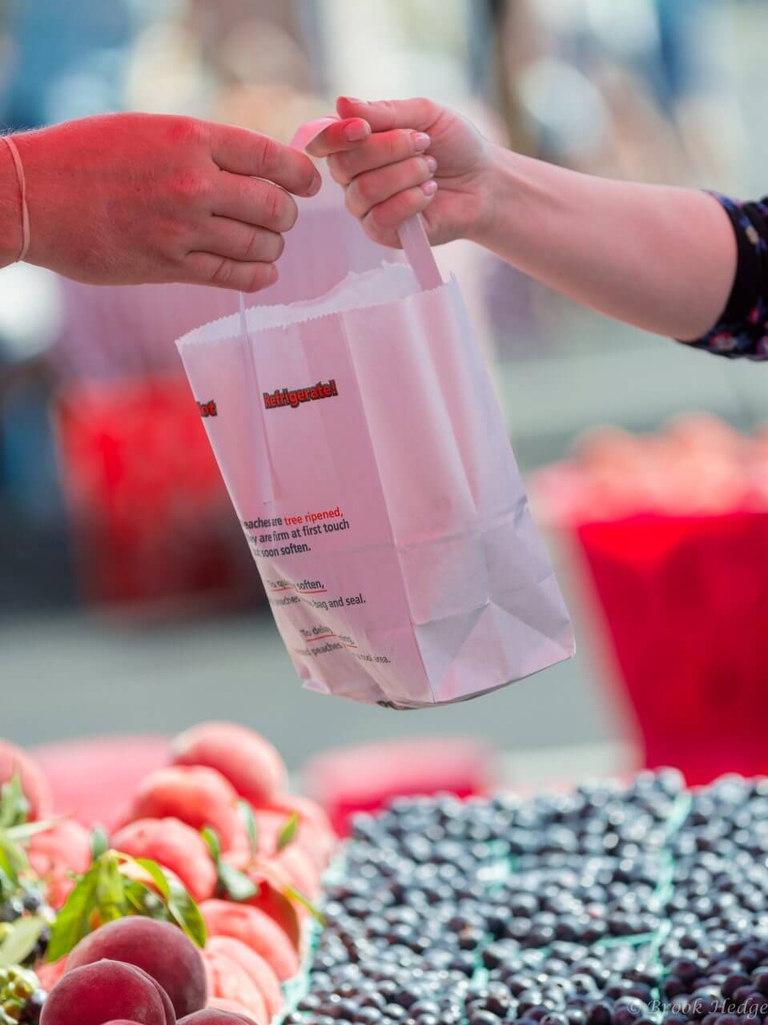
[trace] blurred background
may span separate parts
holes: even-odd
[[[258,576],[218,476],[177,357],[173,340],[193,326],[234,311],[231,294],[184,287],[88,288],[23,265],[0,273],[0,722],[3,734],[24,745],[121,732],[166,733],[206,718],[230,718],[253,725],[274,741],[294,770],[310,756],[338,745],[423,736],[475,736],[495,750],[503,778],[518,782],[673,762],[698,781],[725,769],[763,770],[768,658],[760,649],[768,610],[768,447],[760,425],[768,413],[768,370],[711,358],[581,310],[471,246],[455,242],[439,259],[459,274],[507,416],[512,440],[558,568],[581,643],[577,659],[480,700],[414,716],[303,694],[262,598]],[[179,113],[238,123],[288,140],[301,120],[329,111],[338,92],[374,98],[424,94],[460,108],[497,142],[587,172],[714,189],[751,199],[768,191],[768,135],[758,130],[767,83],[768,5],[756,0],[217,0],[1,0],[0,122],[13,130],[106,111],[127,109]],[[263,295],[265,303],[305,297],[312,269],[328,256],[302,249],[300,219],[278,286]],[[311,216],[338,218],[349,263],[359,241],[331,189]]]

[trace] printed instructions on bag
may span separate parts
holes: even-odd
[[[330,509],[312,510],[296,514],[246,520],[242,523],[253,555],[259,566],[269,602],[273,609],[284,609],[302,604],[320,613],[332,610],[353,609],[367,604],[367,598],[362,591],[349,594],[331,593],[324,580],[303,578],[291,580],[276,576],[261,560],[272,560],[286,556],[310,554],[327,536],[352,529],[350,523],[340,506]],[[311,625],[298,627],[298,631],[306,646],[294,646],[295,654],[311,658],[346,649],[361,661],[387,665],[391,661],[386,655],[360,652],[357,644],[350,634],[333,630],[328,623],[319,620]]]

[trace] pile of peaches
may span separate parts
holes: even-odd
[[[170,743],[169,764],[144,778],[119,825],[109,836],[66,817],[52,817],[49,785],[39,767],[25,752],[0,740],[0,820],[11,824],[5,833],[0,824],[0,878],[5,844],[13,856],[7,864],[25,895],[32,884],[40,889],[48,924],[29,952],[20,935],[0,943],[0,963],[5,949],[19,949],[20,972],[32,972],[45,997],[39,1018],[41,1025],[96,1025],[131,1022],[140,1025],[217,1025],[240,1020],[265,1025],[283,1008],[283,984],[298,973],[311,917],[321,917],[314,904],[320,893],[320,879],[337,841],[323,809],[310,800],[288,793],[285,765],[276,749],[257,733],[232,723],[209,723],[192,728]],[[11,783],[24,798],[24,814],[15,818],[9,802]],[[0,1021],[33,1021],[23,1007],[5,1012],[0,1004]],[[17,920],[32,934],[32,918],[17,899]]]
[[[612,520],[648,513],[670,516],[721,515],[736,511],[768,511],[768,427],[746,437],[725,422],[709,414],[685,414],[670,422],[662,432],[639,436],[614,427],[595,428],[577,441],[572,459],[538,471],[532,482],[532,496],[544,518],[556,525]]]

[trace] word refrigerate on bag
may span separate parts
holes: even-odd
[[[335,397],[338,393],[335,380],[332,379],[325,383],[319,381],[315,386],[308,388],[293,390],[287,388],[277,389],[272,393],[264,392],[263,399],[265,408],[271,409],[289,406],[295,409],[305,402]]]

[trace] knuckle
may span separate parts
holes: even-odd
[[[271,191],[269,202],[269,210],[270,222],[276,227],[283,226],[290,216],[287,206],[286,198],[277,188]]]
[[[283,195],[279,189],[272,185],[265,184],[262,189],[262,222],[265,227],[274,228],[278,226],[282,220],[283,208]]]
[[[393,198],[390,204],[390,223],[395,223],[399,224],[414,212],[422,205],[421,200],[425,199],[423,192],[417,187],[403,191]]]
[[[256,134],[254,141],[255,151],[255,156],[262,171],[269,172],[273,169],[276,163],[277,155],[277,143],[266,135]]]
[[[368,237],[379,244],[386,244],[387,234],[387,228],[380,224],[377,217],[372,217],[370,213],[363,221],[363,229]]]
[[[226,258],[221,258],[221,260],[213,266],[210,277],[211,284],[216,286],[225,287],[231,282],[235,266],[233,262]]]
[[[386,216],[385,204],[379,204],[371,209],[366,216],[366,223],[372,231],[379,233],[383,232],[388,225],[388,219]]]
[[[298,208],[294,200],[288,194],[277,187],[273,187],[272,192],[274,193],[273,204],[273,225],[274,230],[285,231],[291,230],[297,221],[298,215]]]
[[[370,204],[365,204],[356,194],[354,184],[346,188],[345,193],[345,206],[349,213],[356,218],[361,219],[367,214]]]
[[[248,269],[243,284],[243,291],[250,293],[261,290],[267,282],[269,271],[269,265],[264,265],[260,264]]]
[[[436,114],[437,109],[434,101],[427,97],[421,96],[416,98],[415,103],[421,110],[426,117],[431,118]]]
[[[189,251],[192,239],[191,234],[186,225],[177,220],[169,219],[163,226],[163,230],[157,234],[161,249],[168,258],[175,259],[182,257]]]
[[[171,146],[181,149],[193,147],[202,143],[206,136],[206,132],[204,123],[193,118],[187,117],[176,116],[168,118],[167,131],[167,143]]]
[[[287,160],[285,161],[286,169],[291,171],[292,175],[296,178],[297,188],[303,191],[309,189],[318,173],[315,165],[311,159],[304,154],[289,150]]]
[[[334,181],[340,184],[347,184],[351,176],[350,171],[350,161],[347,153],[338,153],[330,156],[327,161],[327,167]]]
[[[188,173],[178,176],[173,183],[172,190],[177,199],[185,203],[194,203],[203,202],[211,197],[213,189],[211,181],[205,176],[201,174]]]
[[[385,148],[388,159],[396,159],[405,149],[409,134],[404,130],[393,131],[393,132],[386,136]]]
[[[418,157],[413,159],[412,168],[413,166],[413,173],[412,178],[420,183],[427,180],[432,177],[432,173],[426,157]]]
[[[375,175],[369,173],[358,176],[354,181],[353,186],[360,200],[369,206],[377,196],[377,181]]]
[[[243,257],[244,262],[252,262],[258,260],[263,248],[263,229],[253,226],[250,230]]]

